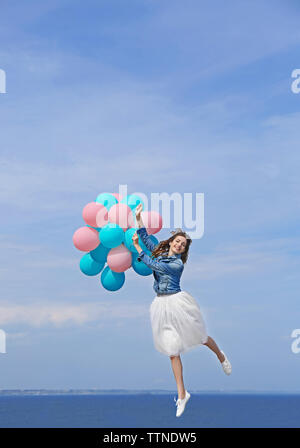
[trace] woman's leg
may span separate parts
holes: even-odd
[[[173,371],[177,385],[178,393],[178,398],[184,399],[185,395],[185,390],[183,380],[183,376],[182,374],[183,368],[181,360],[180,355],[176,356],[170,356]]]
[[[222,363],[225,359],[224,355],[223,355],[219,349],[219,348],[214,340],[214,339],[209,336],[208,335],[208,339],[206,343],[203,344],[206,345],[217,355],[217,356],[220,362]]]
[[[184,398],[185,396],[185,389],[184,385],[182,371],[183,373],[183,368],[181,360],[180,355],[176,356],[170,356],[173,371],[177,385],[178,393],[178,398]],[[207,342],[203,345],[207,345],[217,356],[220,362],[222,363],[225,359],[224,355],[222,354],[213,338],[212,339],[209,335]]]

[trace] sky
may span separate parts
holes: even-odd
[[[299,177],[300,95],[292,92],[292,71],[300,67],[300,9],[297,1],[257,0],[200,1],[114,0],[11,1],[1,5],[0,24],[0,68],[6,73],[6,93],[0,95],[0,196],[1,210],[0,233],[0,327],[6,334],[6,353],[0,353],[0,389],[152,389],[177,390],[170,359],[154,349],[148,308],[155,296],[152,276],[141,277],[130,268],[125,274],[125,283],[120,290],[111,293],[102,287],[99,276],[87,277],[78,269],[82,253],[73,246],[72,235],[83,224],[82,209],[102,192],[118,192],[119,185],[126,185],[129,193],[141,192],[150,199],[152,193],[204,193],[204,235],[193,241],[181,281],[182,290],[188,291],[198,302],[210,335],[232,362],[232,374],[226,377],[215,354],[202,345],[182,355],[184,384],[188,390],[251,391],[282,391],[299,392],[300,353],[292,352],[293,331],[300,328],[299,282],[300,254],[300,182]],[[160,240],[167,238],[171,229],[164,228],[154,236]]]

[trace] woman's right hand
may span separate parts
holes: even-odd
[[[132,241],[134,246],[139,245],[139,237],[137,233],[134,233],[132,237]]]
[[[141,218],[141,214],[143,207],[142,203],[140,203],[136,208],[135,215],[137,220],[139,220]]]

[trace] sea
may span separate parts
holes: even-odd
[[[190,391],[191,397],[181,417],[176,417],[176,407],[177,391],[150,390],[146,391],[110,390],[74,390],[0,390],[0,428],[300,428],[300,393],[244,392]]]

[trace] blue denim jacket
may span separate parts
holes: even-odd
[[[159,255],[156,259],[152,259],[144,250],[138,254],[137,261],[143,261],[148,267],[152,269],[155,281],[153,287],[156,293],[163,294],[177,293],[177,292],[181,291],[180,284],[180,280],[184,267],[183,261],[181,259],[181,254],[175,254],[171,256],[165,255],[166,256]],[[157,246],[150,238],[145,227],[137,229],[137,233],[147,248],[152,252]]]

